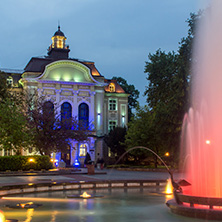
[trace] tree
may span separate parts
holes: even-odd
[[[142,145],[152,149],[154,151],[161,156],[165,152],[169,152],[174,157],[174,161],[177,159],[178,155],[180,140],[180,135],[182,124],[184,114],[187,112],[189,105],[189,96],[190,79],[192,56],[192,47],[195,36],[195,26],[197,21],[201,16],[201,11],[197,14],[191,14],[189,19],[187,20],[189,27],[188,36],[182,39],[177,53],[173,52],[169,52],[167,53],[159,49],[153,54],[148,54],[148,61],[145,65],[145,72],[147,75],[148,85],[144,94],[146,98],[148,105],[147,107],[138,109],[134,120],[130,123],[126,138],[127,147],[131,146]],[[146,151],[136,150],[134,152],[142,157]]]
[[[171,99],[172,90],[172,86],[177,73],[177,59],[178,57],[174,52],[170,53],[172,52],[167,53],[167,54],[159,49],[160,50],[157,50],[155,54],[149,54],[148,57],[149,62],[146,62],[145,71],[143,72],[147,73],[148,86],[145,91],[144,95],[147,96],[146,102],[147,100],[148,105],[151,109],[155,109],[160,102],[167,103],[169,103]]]
[[[155,117],[155,124],[153,127],[161,126],[154,138],[157,137],[162,138],[164,141],[165,150],[169,152],[169,151],[174,152],[179,143],[180,126],[182,125],[183,116],[185,112],[185,108],[183,108],[187,105],[183,103],[182,99],[185,93],[184,90],[184,83],[182,79],[178,75],[178,56],[173,52],[166,53],[159,50],[153,55],[149,54],[149,62],[147,62],[145,68],[145,72],[148,73],[147,79],[149,83],[148,87],[146,89],[145,94],[147,98],[148,105],[150,109]],[[161,146],[161,140],[158,141],[160,142],[159,146]]]
[[[128,101],[128,120],[132,120],[131,119],[133,115],[133,109],[134,109],[138,106],[138,102],[137,100],[139,97],[139,92],[135,87],[134,85],[128,84],[126,80],[120,77],[114,77],[111,79],[117,80],[117,83],[122,87],[125,92],[129,94]]]
[[[6,74],[1,72],[0,73],[0,149],[12,150],[18,154],[20,153],[22,148],[27,148],[30,142],[30,133],[27,127],[27,123],[25,115],[23,111],[23,96],[22,92],[18,92],[15,94],[11,88],[7,86],[6,78]]]
[[[18,154],[20,153],[22,148],[24,149],[28,147],[31,142],[30,132],[28,129],[26,118],[21,107],[17,104],[15,104],[12,100],[8,98],[3,102],[0,103],[0,140],[1,148],[2,148],[6,150],[12,150]]]
[[[109,134],[104,137],[104,140],[112,153],[118,158],[123,154],[126,152],[126,146],[124,144],[126,132],[126,128],[124,127],[115,127],[114,129],[109,132]]]
[[[29,124],[29,128],[32,133],[33,143],[34,147],[39,151],[41,155],[49,155],[53,152],[57,152],[59,151],[64,153],[68,152],[70,145],[70,140],[74,139],[78,141],[82,141],[86,140],[88,135],[91,131],[90,125],[85,126],[87,125],[82,122],[77,120],[77,118],[61,118],[61,115],[57,113],[58,107],[50,101],[47,101],[45,97],[39,97],[36,93],[27,99],[27,115]]]
[[[6,100],[8,98],[10,98],[9,88],[8,88],[6,80],[5,75],[4,73],[0,71],[0,102],[2,102]]]
[[[136,109],[136,113],[132,120],[129,124],[129,126],[125,139],[125,144],[127,148],[131,148],[137,146],[143,146],[151,149],[160,156],[162,156],[164,152],[163,149],[164,146],[160,146],[160,140],[158,132],[159,131],[161,126],[158,126],[156,122],[155,113],[151,112],[147,105],[143,107],[139,107]],[[152,157],[152,159],[156,168],[158,164],[158,160],[157,157],[147,150],[145,149],[136,149],[130,152],[130,154],[134,156],[135,161],[138,163],[148,158],[148,157]]]

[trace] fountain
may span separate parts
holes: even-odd
[[[102,195],[88,194],[87,192],[83,192],[83,194],[79,195],[67,195],[67,198],[76,198],[87,199],[96,198],[100,198],[104,196]]]
[[[207,219],[222,219],[222,163],[221,159],[222,153],[222,75],[222,46],[221,42],[222,38],[222,13],[221,15],[222,4],[222,0],[212,0],[210,7],[206,9],[204,17],[200,23],[197,32],[197,39],[194,51],[194,59],[196,63],[193,68],[192,87],[192,107],[185,116],[184,120],[182,136],[183,140],[182,149],[182,157],[185,173],[185,177],[192,185],[183,189],[183,193],[177,192],[175,196],[176,201],[168,201],[167,204],[171,209],[175,213],[193,217],[197,217]]]

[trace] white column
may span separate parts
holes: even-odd
[[[57,89],[55,90],[56,94],[56,104],[59,104],[60,100],[60,97],[61,89]]]
[[[78,119],[78,108],[77,99],[79,91],[77,90],[78,91],[73,91],[73,104],[72,115],[73,117],[77,117]]]
[[[97,93],[93,92],[90,92],[90,103],[89,116],[89,120],[90,122],[94,122],[95,112],[94,114],[95,108],[95,103],[94,105],[95,98],[95,94]]]

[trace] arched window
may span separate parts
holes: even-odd
[[[66,102],[64,102],[61,107],[61,120],[65,127],[65,128],[69,129],[67,128],[71,128],[71,123],[72,111],[72,107],[70,103]]]
[[[45,116],[49,116],[54,114],[54,104],[50,101],[46,101],[43,105],[43,113]]]
[[[50,125],[52,128],[54,124],[54,104],[50,101],[46,101],[43,105],[43,123],[46,124]]]
[[[87,104],[85,103],[81,103],[79,106],[79,120],[83,125],[84,127],[88,127],[89,123],[89,108]]]

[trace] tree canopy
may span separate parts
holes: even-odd
[[[112,153],[118,158],[124,153],[126,152],[126,146],[124,144],[126,132],[126,128],[124,127],[115,127],[114,129],[109,132],[109,134],[104,137],[104,140]]]
[[[179,44],[178,52],[166,52],[159,49],[153,54],[148,54],[148,60],[145,65],[145,74],[147,75],[148,85],[146,88],[144,95],[146,99],[148,106],[137,110],[136,116],[133,121],[129,125],[129,129],[126,138],[126,142],[128,146],[142,145],[152,149],[160,155],[164,155],[164,152],[170,152],[175,161],[179,150],[181,128],[184,114],[187,112],[189,105],[189,93],[191,68],[192,58],[192,47],[195,36],[195,26],[197,21],[201,16],[201,11],[197,14],[190,14],[190,17],[187,21],[189,28],[187,37],[183,38]],[[144,153],[146,151],[139,151]]]
[[[21,148],[27,148],[30,143],[30,132],[28,129],[28,124],[23,108],[24,103],[22,91],[14,93],[7,85],[4,73],[0,73],[0,139],[1,149],[9,150],[13,150],[17,153],[20,153]]]

